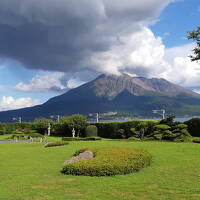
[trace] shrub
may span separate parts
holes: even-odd
[[[125,139],[126,138],[125,131],[124,129],[121,129],[117,130],[117,138],[120,139]]]
[[[194,143],[200,143],[200,138],[196,138],[192,140]]]
[[[0,135],[4,135],[4,131],[2,130],[0,130]]]
[[[54,142],[50,142],[45,144],[44,147],[48,147],[61,146],[67,145],[70,143],[63,141],[56,141]]]
[[[44,136],[40,134],[35,132],[32,132],[27,135],[29,139],[30,138],[32,137],[33,138],[44,138]]]
[[[24,134],[13,134],[7,139],[15,139],[13,138],[22,139],[20,140],[26,139],[26,135]]]
[[[125,137],[128,138],[132,136],[134,136],[131,131],[130,129],[132,128],[136,128],[138,124],[142,123],[140,122],[145,122],[147,126],[147,129],[145,129],[145,135],[147,135],[151,133],[154,125],[155,125],[159,122],[157,121],[152,121],[154,120],[148,121],[143,121],[137,120],[139,121],[134,120],[133,121],[121,122],[109,122],[93,123],[90,124],[97,126],[98,130],[98,136],[99,136],[103,138],[107,138],[116,139],[118,138],[118,131],[119,129],[123,129],[125,134]]]
[[[85,138],[76,137],[72,138],[74,137],[62,137],[62,140],[65,141],[83,141],[84,139]]]
[[[93,136],[95,137],[90,137],[82,138],[86,141],[91,141],[102,140],[102,138],[101,137],[97,137]]]
[[[200,137],[200,118],[194,118],[192,119],[187,121],[184,123],[188,126],[188,130],[190,134],[194,137]]]
[[[95,125],[90,125],[88,126],[87,126],[85,131],[86,135],[86,137],[97,136],[98,135],[97,131],[98,133],[97,128]]]
[[[171,128],[170,126],[164,124],[160,124],[153,127],[156,128],[154,129],[165,131],[163,130],[167,130]]]
[[[140,141],[140,139],[132,136],[133,137],[129,137],[128,140],[131,141]]]
[[[142,168],[150,164],[151,158],[150,154],[147,152],[143,150],[129,148],[115,147],[91,147],[93,148],[88,148],[82,149],[78,152],[82,152],[88,150],[93,152],[95,156],[93,159],[89,160],[85,160],[72,163],[66,164],[61,171],[62,173],[67,174],[75,175],[96,176],[111,176],[119,174],[127,174],[139,171]]]

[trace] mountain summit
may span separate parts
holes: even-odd
[[[87,114],[90,113],[102,113],[112,111],[123,112],[127,112],[142,116],[152,116],[152,109],[166,109],[169,114],[186,115],[200,115],[200,95],[194,92],[172,83],[164,79],[152,78],[150,79],[142,77],[132,77],[126,74],[122,74],[121,76],[111,75],[101,75],[94,80],[71,90],[59,96],[52,98],[45,103],[44,104],[32,107],[9,111],[0,112],[0,121],[9,121],[14,117],[20,116],[26,121],[32,120],[37,117],[48,117],[51,115],[65,115],[77,113]]]

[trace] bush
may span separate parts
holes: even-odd
[[[163,130],[167,130],[171,128],[170,126],[164,124],[160,124],[153,127],[156,128],[154,129],[165,131]]]
[[[135,137],[129,137],[128,140],[131,141],[140,141],[140,139]]]
[[[93,148],[80,149],[82,150],[78,152],[82,152],[87,150],[93,152],[95,156],[93,159],[89,160],[84,160],[72,163],[66,164],[61,171],[62,173],[67,174],[75,175],[94,176],[111,176],[119,174],[127,174],[139,171],[142,168],[150,164],[151,158],[150,154],[147,152],[143,150],[129,148],[115,147],[91,147]]]
[[[21,139],[22,140],[27,138],[25,134],[13,134],[7,139],[15,139],[13,138]]]
[[[2,130],[0,130],[0,135],[4,135],[4,131]]]
[[[85,138],[76,137],[72,138],[74,137],[62,137],[62,140],[65,141],[83,141],[84,139]]]
[[[67,145],[70,143],[63,141],[56,141],[54,142],[50,142],[44,145],[44,147],[48,147],[61,146]]]
[[[192,140],[194,143],[200,143],[200,138],[196,138]]]
[[[187,121],[184,123],[188,126],[188,130],[191,135],[191,136],[196,137],[200,137],[200,118],[194,118],[192,119]]]
[[[124,129],[121,129],[117,130],[117,138],[120,139],[125,139],[126,138],[125,131]]]
[[[139,125],[137,124],[141,124],[141,122],[145,122],[147,127],[145,130],[145,135],[147,135],[151,133],[154,125],[155,125],[159,122],[157,121],[152,121],[154,120],[149,121],[145,121],[137,120],[139,121],[134,120],[133,121],[121,122],[108,122],[92,123],[90,124],[97,126],[98,130],[98,136],[103,137],[101,138],[106,138],[117,139],[118,137],[118,131],[119,129],[123,129],[124,131],[125,138],[130,138],[128,137],[134,136],[131,131],[130,129],[133,128],[135,128]]]
[[[86,135],[86,137],[98,136],[96,135],[98,135],[97,131],[98,133],[97,128],[95,125],[90,125],[88,126],[87,126],[85,131]]]
[[[31,136],[33,138],[44,138],[44,136],[38,133],[32,132],[27,135],[30,140]]]
[[[91,141],[102,140],[102,138],[101,137],[97,137],[93,136],[95,137],[90,137],[82,138],[86,141]]]

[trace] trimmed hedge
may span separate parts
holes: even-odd
[[[88,137],[84,138],[84,141],[91,141],[102,140],[102,138],[100,137],[96,137],[98,136],[94,137],[96,136],[92,137]]]
[[[188,130],[191,135],[191,136],[196,137],[200,137],[200,118],[194,118],[189,120],[185,122],[184,123],[188,126]]]
[[[98,136],[98,131],[96,126],[94,125],[91,125],[87,126],[85,131],[86,137]]]
[[[192,140],[194,141],[192,142],[196,143],[200,143],[200,138],[197,138]]]
[[[44,135],[38,133],[33,132],[31,133],[30,133],[27,135],[29,139],[31,137],[34,138],[44,138]]]
[[[97,137],[93,136],[94,137],[85,137],[87,138],[76,137],[72,138],[74,137],[63,137],[62,140],[65,141],[91,141],[102,140],[102,138],[101,137]]]
[[[130,148],[114,147],[90,147],[92,148],[87,148],[79,150],[79,152],[82,152],[87,150],[93,152],[95,156],[93,159],[89,160],[84,160],[72,163],[66,164],[61,171],[62,173],[67,174],[75,175],[94,176],[111,176],[121,174],[127,174],[139,171],[142,168],[150,164],[151,159],[151,155],[147,152],[143,150]]]
[[[102,137],[103,138],[119,139],[128,138],[132,136],[134,136],[130,129],[133,128],[137,127],[141,122],[145,122],[147,124],[147,128],[145,132],[145,135],[147,135],[151,134],[154,126],[158,124],[158,121],[148,120],[143,121],[139,120],[132,120],[134,121],[120,122],[108,122],[92,123],[90,124],[96,126],[98,130],[98,136]],[[119,129],[124,129],[123,134],[119,135]]]
[[[62,141],[83,141],[84,139],[85,138],[76,137],[72,138],[74,137],[62,137]]]
[[[44,145],[44,147],[48,147],[61,146],[67,145],[70,143],[63,141],[56,141],[54,142],[50,142]]]
[[[142,141],[138,138],[134,137],[130,137],[129,136],[128,141]]]

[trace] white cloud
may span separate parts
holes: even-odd
[[[21,108],[34,106],[39,104],[40,102],[37,100],[35,100],[31,98],[16,98],[16,99],[11,96],[2,96],[4,97],[0,98],[0,111],[4,111],[8,110],[19,109]]]
[[[155,37],[151,30],[143,26],[142,30],[137,32],[138,33],[131,34],[125,37],[119,37],[119,44],[111,48],[109,51],[105,52],[96,53],[91,56],[91,60],[93,64],[99,72],[102,72],[116,74],[120,74],[120,72],[131,72],[139,76],[146,76],[150,77],[155,75],[159,75],[169,67],[167,62],[164,59],[165,51],[165,47],[162,43],[162,39],[159,37]]]
[[[76,73],[71,74],[71,73],[50,72],[45,73],[44,71],[43,74],[37,75],[30,80],[27,84],[22,82],[18,83],[15,87],[16,90],[24,92],[52,92],[50,91],[61,93],[65,92],[70,89],[73,88],[77,87],[81,85],[87,81],[81,80],[77,77],[82,76],[83,76],[82,79],[84,79],[85,73],[81,72],[76,74]],[[88,79],[91,80],[91,79],[92,78]],[[1,86],[0,88],[1,90]]]
[[[64,74],[62,73],[57,73],[49,74],[50,73],[43,75],[36,75],[36,76],[32,78],[28,84],[26,84],[22,82],[18,83],[15,87],[15,89],[19,91],[30,92],[37,92],[54,91],[62,91],[66,89],[67,89],[66,84],[61,83],[60,79],[62,78]]]

